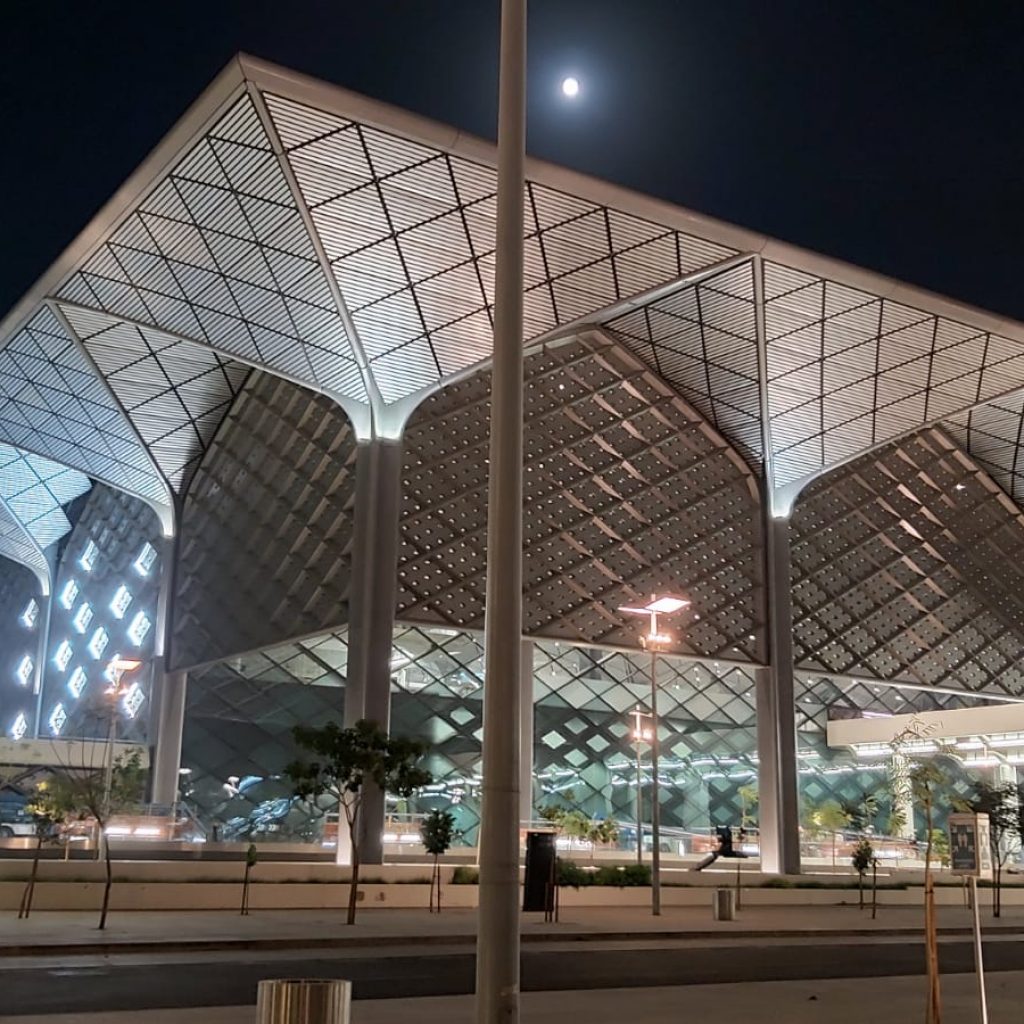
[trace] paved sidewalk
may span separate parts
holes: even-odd
[[[465,944],[475,942],[476,911],[452,908],[439,915],[420,910],[370,909],[361,912],[355,926],[345,926],[344,911],[256,911],[246,918],[229,911],[176,911],[112,912],[105,932],[96,930],[97,914],[73,912],[35,912],[28,921],[19,921],[13,912],[0,916],[0,956],[24,956],[221,949],[340,948],[422,943]],[[666,908],[659,918],[640,908],[575,908],[565,911],[559,924],[545,924],[539,914],[523,915],[523,941],[638,940],[660,938],[724,939],[746,937],[780,938],[901,934],[919,933],[923,923],[921,907],[882,908],[873,922],[869,910],[860,911],[854,906],[794,906],[758,907],[742,911],[734,922],[715,922],[709,907]],[[986,911],[982,925],[986,934],[1024,933],[1024,907],[1012,907],[996,920]],[[971,927],[970,913],[962,907],[940,907],[939,928],[948,934],[967,933]]]
[[[767,1015],[786,1024],[860,1024],[872,1018],[884,1024],[893,1021],[915,1021],[924,1018],[925,980],[922,976],[824,981],[780,982],[559,992],[525,993],[522,997],[522,1020],[528,1024],[563,1024],[568,1018],[586,1020],[588,1024],[622,1024],[623,1020],[642,1021],[646,1024],[676,1024],[687,1020],[710,1021],[763,1019]],[[254,1024],[255,1006],[41,1016],[0,1017],[0,1024]],[[419,1024],[471,1024],[474,1019],[472,996],[356,1001],[352,1007],[352,1024],[386,1024],[413,1019]],[[944,1024],[977,1024],[979,1017],[975,975],[946,975],[942,980]],[[1024,972],[1001,972],[986,979],[991,1020],[1018,1021],[1024,994]]]

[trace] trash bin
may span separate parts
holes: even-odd
[[[728,888],[719,888],[714,891],[713,902],[714,919],[720,921],[730,921],[735,919],[735,890]]]
[[[257,1004],[257,1024],[350,1024],[351,982],[340,980],[302,979],[261,980],[258,985]]]

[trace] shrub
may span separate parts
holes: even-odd
[[[593,880],[593,884],[601,886],[632,887],[641,886],[649,886],[651,882],[651,871],[649,865],[641,865],[634,864],[623,867],[611,866],[603,866],[596,871]]]
[[[477,869],[464,865],[459,865],[454,868],[451,883],[457,885],[474,885],[479,883],[479,873]]]
[[[557,872],[556,876],[558,885],[577,888],[594,884],[594,872],[588,871],[570,860],[559,858],[557,862]]]

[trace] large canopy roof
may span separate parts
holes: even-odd
[[[426,396],[489,360],[491,340],[496,181],[493,145],[376,102],[247,57],[237,57],[0,326],[0,442],[137,495],[158,510],[170,530],[174,505],[251,367],[261,368],[335,399],[347,412],[359,437],[399,436],[410,413]],[[596,329],[628,347],[712,422],[764,477],[774,505],[783,510],[808,479],[892,439],[939,420],[1014,496],[1024,481],[1019,459],[1024,381],[1024,326],[560,168],[530,162],[525,193],[527,342]],[[0,552],[24,561],[25,520],[7,503],[13,529],[0,525]]]

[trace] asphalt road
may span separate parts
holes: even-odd
[[[0,968],[0,1015],[39,1014],[254,1004],[257,981],[270,977],[338,977],[353,980],[356,999],[467,994],[473,990],[475,959],[471,951],[382,955],[368,951],[367,955],[275,957],[267,954],[228,958],[214,954],[197,959],[115,958],[92,964],[70,962],[21,966],[14,962]],[[526,948],[522,955],[522,986],[525,991],[615,988],[729,982],[867,977],[919,974],[924,969],[921,940],[796,945],[783,942],[729,946],[612,947],[595,943],[569,949]],[[985,943],[987,971],[1024,969],[1024,942],[1004,940]],[[947,973],[973,970],[973,950],[969,940],[951,940],[940,944],[940,968]]]

